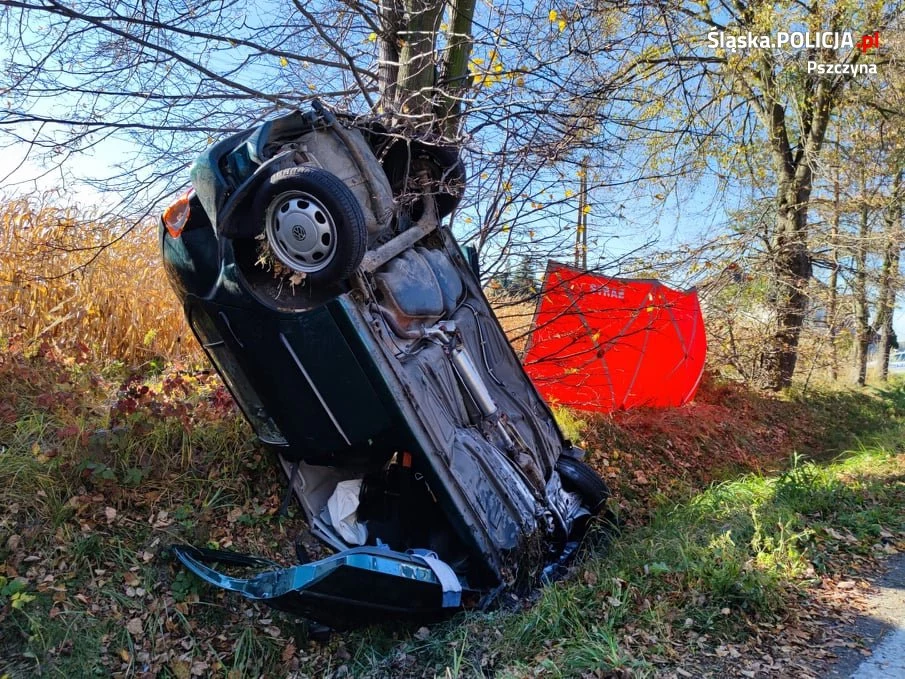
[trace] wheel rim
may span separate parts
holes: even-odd
[[[282,193],[271,202],[265,218],[267,239],[276,257],[284,264],[292,270],[309,274],[321,271],[331,263],[336,253],[336,226],[330,213],[319,200],[310,194],[298,191]]]

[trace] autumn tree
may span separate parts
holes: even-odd
[[[901,176],[905,143],[905,111],[902,94],[905,74],[897,60],[886,60],[877,76],[858,81],[848,92],[839,112],[831,122],[829,151],[822,159],[814,191],[815,221],[811,236],[812,259],[818,279],[826,281],[827,297],[817,302],[826,304],[832,357],[831,372],[835,380],[838,373],[837,345],[850,337],[855,341],[852,352],[854,380],[861,385],[867,381],[869,347],[877,342],[881,377],[885,375],[891,341],[895,298],[900,287],[899,254],[903,242],[899,213],[902,198]],[[892,35],[887,38],[890,51],[895,53],[900,36]]]
[[[893,317],[895,312],[897,295],[902,291],[903,283],[900,268],[901,252],[905,244],[905,219],[902,214],[905,201],[905,116],[905,69],[900,62],[891,62],[880,82],[876,83],[867,93],[868,108],[875,123],[873,153],[874,163],[871,169],[882,178],[884,186],[879,208],[881,213],[881,229],[877,253],[880,264],[877,283],[876,326],[879,336],[879,377],[885,381],[888,376],[891,349],[897,342],[893,328]],[[899,34],[891,37],[891,50],[897,52],[905,46],[905,37]]]
[[[901,160],[893,175],[889,199],[883,216],[884,238],[882,245],[882,264],[878,289],[877,314],[877,323],[879,331],[879,353],[880,379],[884,381],[888,380],[890,353],[894,345],[899,346],[893,328],[893,318],[897,295],[902,289],[900,269],[901,252],[905,238],[905,224],[903,224],[903,203],[905,199],[905,183],[903,179],[903,164]]]
[[[391,122],[455,136],[463,95],[471,84],[468,66],[472,43],[473,0],[405,0],[373,6],[353,0],[337,3],[276,2],[258,10],[229,3],[208,3],[195,7],[169,2],[149,4],[115,0],[94,0],[76,5],[57,2],[6,0],[0,3],[5,49],[2,87],[9,100],[1,125],[8,138],[69,154],[78,152],[108,136],[126,132],[158,167],[145,168],[150,174],[169,171],[186,135],[214,135],[246,126],[279,110],[293,109],[318,96],[358,112],[383,112]]]
[[[619,64],[607,51],[622,39],[602,17],[567,2],[553,8],[525,2],[476,4],[473,0],[383,0],[378,3],[281,0],[259,7],[223,2],[191,5],[162,1],[150,5],[129,0],[93,0],[76,4],[47,0],[0,0],[0,36],[5,46],[0,84],[7,105],[0,117],[0,145],[27,153],[49,167],[60,167],[122,198],[112,211],[148,214],[184,185],[188,166],[206,143],[291,109],[307,107],[313,98],[353,114],[375,118],[404,135],[427,135],[438,142],[461,147],[467,163],[469,192],[456,218],[457,235],[477,246],[488,273],[531,256],[539,269],[546,257],[570,252],[578,203],[580,159],[593,152],[588,177],[590,266],[597,267],[612,254],[603,252],[602,218],[619,213],[600,199],[633,179],[622,171],[621,140],[607,140],[601,132],[604,116],[586,125],[573,116],[575,103],[616,91],[609,78]],[[94,153],[118,161],[112,171],[90,177],[82,158]]]
[[[775,389],[789,385],[796,365],[798,343],[807,308],[807,287],[813,271],[809,241],[809,211],[815,179],[830,123],[854,80],[849,68],[865,65],[873,72],[885,55],[859,50],[853,43],[834,50],[833,45],[800,46],[779,43],[779,34],[798,27],[838,34],[855,32],[854,41],[868,29],[886,36],[901,14],[901,3],[896,0],[880,3],[846,4],[820,0],[811,3],[737,2],[662,0],[655,3],[631,2],[604,6],[618,13],[623,31],[637,35],[637,41],[624,55],[626,78],[637,73],[633,86],[644,126],[633,124],[629,132],[639,138],[646,136],[651,162],[692,179],[717,176],[744,188],[749,183],[767,187],[773,201],[767,263],[771,280],[770,304],[775,325],[761,355],[766,386]],[[737,37],[749,35],[772,37],[772,43],[751,47],[738,44]],[[820,73],[817,64],[844,64],[847,72]]]

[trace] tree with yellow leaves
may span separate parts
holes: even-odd
[[[617,79],[634,97],[632,108],[642,113],[624,125],[626,138],[647,148],[650,163],[672,178],[714,176],[757,184],[772,195],[772,224],[767,244],[774,329],[761,354],[766,386],[775,390],[789,385],[796,366],[798,342],[807,309],[807,287],[812,275],[812,256],[809,246],[809,209],[829,125],[842,105],[859,105],[846,94],[897,57],[883,47],[883,40],[893,36],[903,8],[901,1],[839,3],[829,0],[801,3],[743,0],[728,4],[714,0],[687,2],[680,0],[635,1],[601,4],[601,11],[612,19],[616,16],[625,40],[620,49],[624,65]],[[611,104],[598,100],[593,107],[583,101],[578,115],[594,115]]]

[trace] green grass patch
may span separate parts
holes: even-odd
[[[598,419],[555,410],[565,434],[587,449],[589,459],[612,483],[630,525],[614,541],[592,540],[569,578],[516,599],[504,596],[500,609],[489,613],[470,612],[425,630],[390,623],[311,645],[289,617],[208,588],[163,558],[166,545],[178,541],[225,546],[291,560],[291,544],[301,522],[273,516],[281,498],[280,475],[210,375],[168,372],[135,378],[120,370],[96,375],[81,367],[57,365],[39,356],[0,364],[7,394],[0,401],[0,594],[0,660],[1,676],[136,676],[147,668],[160,677],[208,676],[219,677],[310,675],[477,677],[575,677],[598,671],[646,677],[670,661],[681,663],[697,651],[692,639],[744,640],[754,626],[784,619],[820,577],[836,576],[902,542],[905,531],[904,387],[898,384],[872,391],[788,393],[784,402],[727,386],[714,387],[708,401],[686,409],[629,413]]]
[[[584,433],[588,425],[587,420],[580,418],[576,412],[567,408],[560,406],[554,406],[552,409],[554,416],[565,438],[570,440],[576,444],[583,439]]]
[[[654,510],[649,524],[627,530],[613,542],[607,554],[586,556],[570,579],[544,588],[536,602],[521,611],[458,618],[436,631],[429,643],[410,641],[392,651],[416,656],[420,667],[432,667],[437,675],[468,665],[461,677],[495,673],[499,676],[577,677],[588,671],[624,670],[634,676],[650,676],[668,643],[690,634],[737,640],[743,638],[754,623],[782,620],[795,599],[824,574],[841,575],[861,556],[877,552],[887,535],[905,536],[905,457],[894,447],[880,443],[821,465],[795,457],[785,472],[773,476],[751,475],[718,484],[682,502],[662,504]],[[646,640],[642,651],[624,644],[627,634],[641,634]],[[365,653],[358,670],[365,673],[374,667],[374,657]],[[359,643],[373,649],[371,637],[359,637]]]

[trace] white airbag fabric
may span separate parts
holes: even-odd
[[[339,482],[327,503],[328,514],[333,527],[340,535],[345,542],[352,545],[364,545],[367,540],[367,527],[363,524],[359,523],[357,519],[357,509],[359,505],[359,498],[362,482],[361,478]]]

